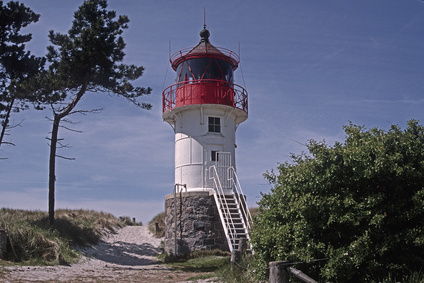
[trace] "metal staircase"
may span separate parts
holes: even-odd
[[[250,213],[248,209],[245,197],[242,191],[235,171],[233,167],[228,167],[225,174],[221,171],[214,165],[209,168],[209,179],[213,181],[214,197],[226,237],[230,252],[239,249],[240,240],[244,238],[249,242],[250,240],[249,231],[251,226],[252,220]],[[223,187],[223,183],[225,183],[226,187]]]

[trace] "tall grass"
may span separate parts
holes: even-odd
[[[134,222],[129,216],[120,216],[119,219],[122,222],[127,226],[141,226],[143,225],[141,221],[140,222],[136,222],[134,218]]]
[[[3,223],[3,218],[7,221],[10,238],[17,255],[18,260],[13,253],[9,242],[8,250],[4,257],[5,260],[23,261],[29,264],[64,264],[74,262],[78,259],[79,255],[76,251],[75,247],[96,244],[102,236],[115,231],[123,225],[119,220],[109,213],[84,210],[57,210],[55,213],[55,223],[53,227],[49,225],[47,212],[10,209],[2,208],[0,211],[0,219]]]
[[[162,212],[158,214],[149,222],[148,227],[149,231],[157,237],[160,238],[165,236],[165,212]],[[157,222],[157,227],[156,225]]]
[[[222,266],[217,270],[215,272],[215,276],[223,282],[229,283],[248,282],[256,282],[253,275],[253,270],[250,269],[251,257],[250,255],[237,262],[233,263],[228,263]]]

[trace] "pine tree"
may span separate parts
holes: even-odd
[[[61,121],[69,115],[75,112],[75,107],[86,92],[98,92],[111,93],[125,98],[143,109],[151,109],[151,104],[138,102],[138,98],[151,92],[151,88],[135,87],[130,83],[143,75],[144,67],[123,64],[125,43],[121,35],[128,26],[129,20],[127,16],[116,16],[116,12],[107,10],[107,0],[86,0],[75,13],[71,29],[65,34],[56,33],[50,30],[49,37],[53,46],[48,47],[47,59],[50,64],[48,73],[44,79],[44,92],[48,93],[53,97],[58,97],[67,102],[66,106],[58,106],[53,109],[52,128],[50,143],[49,176],[49,221],[52,226],[54,221],[55,185],[55,164],[58,139],[58,133]]]
[[[37,22],[40,16],[27,7],[20,3],[12,1],[4,5],[0,0],[0,118],[1,122],[0,145],[4,143],[12,144],[3,140],[9,125],[10,117],[12,112],[17,112],[29,108],[28,104],[33,103],[36,109],[43,109],[42,104],[51,101],[45,97],[40,97],[36,90],[36,85],[34,85],[34,79],[42,70],[45,62],[44,58],[35,57],[25,50],[25,44],[31,40],[32,34],[21,34],[21,29],[32,23]]]

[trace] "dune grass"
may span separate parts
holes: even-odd
[[[149,231],[157,237],[160,238],[165,236],[165,212],[162,212],[158,214],[149,222],[148,227]],[[157,227],[156,225],[157,222]]]
[[[2,228],[4,228],[3,218],[7,222],[10,238],[17,255],[17,259],[12,251],[10,241],[8,243],[8,250],[3,256],[3,260],[22,262],[26,264],[42,265],[65,264],[74,262],[79,258],[79,254],[76,250],[76,246],[84,246],[93,245],[97,243],[103,235],[113,232],[118,228],[122,227],[124,224],[112,215],[108,213],[89,210],[57,210],[55,213],[55,223],[52,227],[49,225],[47,212],[22,210],[2,208],[0,211],[0,219],[2,224]]]
[[[141,226],[143,225],[141,221],[139,222],[134,221],[130,218],[132,217],[126,216],[120,216],[118,219],[126,226]]]

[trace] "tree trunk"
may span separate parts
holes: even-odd
[[[57,147],[57,140],[60,121],[60,119],[56,114],[53,121],[53,124],[51,136],[50,154],[49,161],[49,221],[50,225],[54,225],[54,218],[55,198],[55,182],[56,178],[55,173],[55,162]]]
[[[55,113],[53,123],[51,137],[49,165],[49,218],[49,224],[54,226],[54,220],[55,198],[55,183],[56,179],[55,172],[55,162],[57,147],[58,135],[59,127],[61,119],[67,116],[75,107],[87,89],[88,83],[89,82],[85,81],[78,92],[74,98],[63,110],[58,113]]]
[[[9,123],[10,114],[13,107],[14,101],[15,101],[15,97],[14,96],[8,107],[4,122],[2,126],[2,130],[0,136],[0,146],[2,145],[4,136],[5,135],[5,131]]]

